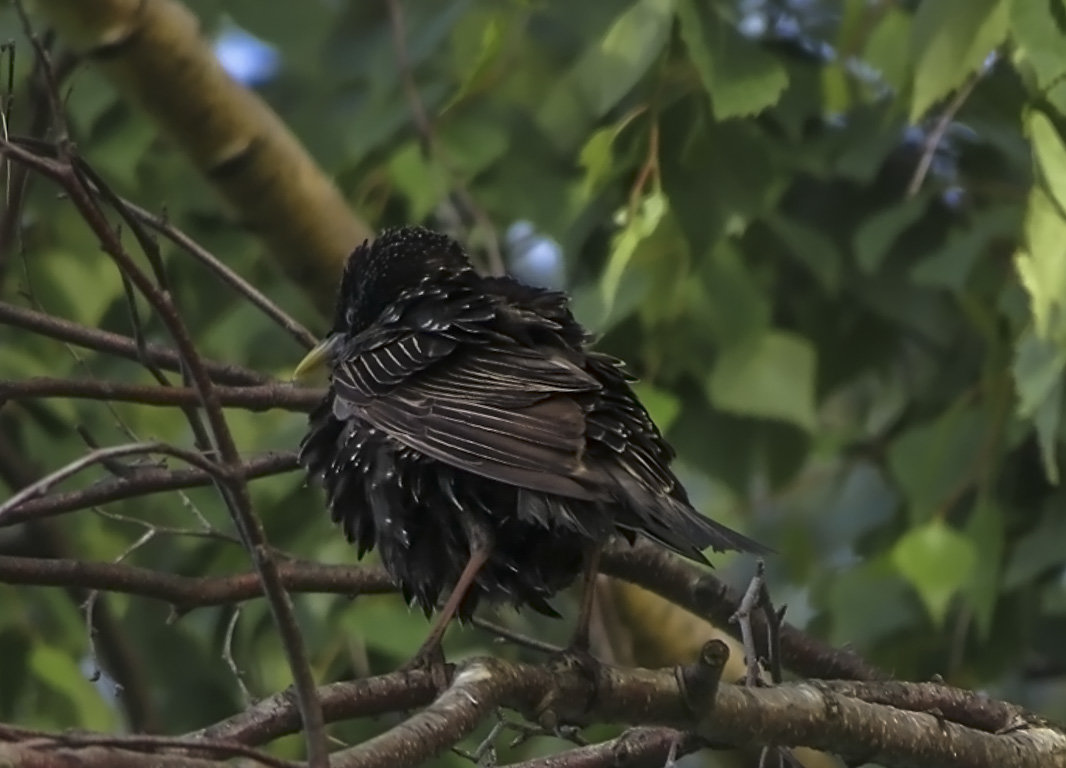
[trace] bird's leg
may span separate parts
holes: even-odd
[[[602,548],[602,544],[596,544],[588,551],[582,578],[582,597],[580,610],[576,626],[568,650],[583,654],[588,654],[590,645],[589,630],[595,595],[596,580]]]
[[[470,548],[468,561],[456,582],[431,631],[412,659],[403,667],[407,669],[424,667],[429,668],[438,687],[443,687],[445,680],[444,669],[445,661],[441,644],[449,624],[458,612],[463,601],[470,591],[482,567],[487,563],[492,551],[492,538],[481,531],[472,527],[468,531],[469,548]]]

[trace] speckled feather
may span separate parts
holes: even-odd
[[[492,554],[460,608],[460,618],[469,618],[481,599],[503,601],[555,615],[547,600],[577,577],[587,552],[618,533],[631,541],[639,534],[700,563],[705,547],[763,552],[761,545],[695,512],[669,466],[674,454],[634,395],[619,361],[587,349],[588,334],[572,317],[564,294],[527,287],[511,279],[479,277],[456,241],[422,228],[393,229],[354,250],[345,267],[333,328],[336,337],[329,394],[312,415],[299,460],[325,487],[332,515],[362,554],[374,547],[407,598],[431,613],[443,590],[452,588],[469,557],[472,538],[492,542]]]

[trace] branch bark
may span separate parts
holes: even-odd
[[[67,586],[75,583],[82,587],[158,599],[169,603],[179,615],[199,607],[229,604],[262,596],[263,588],[259,576],[253,572],[216,577],[199,577],[185,576],[119,563],[93,562],[71,559],[31,558],[0,555],[0,583],[45,586]],[[297,561],[286,561],[278,564],[278,573],[283,587],[293,592],[333,593],[350,596],[393,593],[397,588],[381,567],[330,565]]]
[[[263,238],[287,273],[314,297],[332,296],[341,262],[354,247],[372,234],[370,228],[354,215],[342,194],[316,164],[280,119],[259,97],[227,76],[200,32],[197,18],[177,0],[41,0],[36,5],[55,26],[60,35],[109,74],[123,94],[142,106],[190,157],[195,165],[233,206],[242,222]]]
[[[143,405],[160,406],[201,405],[200,394],[192,387],[167,387],[129,384],[111,381],[66,379],[40,377],[14,381],[0,380],[0,401],[57,397],[134,403]],[[243,408],[254,411],[263,411],[277,408],[309,413],[321,400],[326,390],[300,387],[276,382],[262,385],[240,387],[216,386],[215,390],[222,406]]]

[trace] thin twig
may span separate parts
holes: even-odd
[[[403,9],[400,0],[385,0],[389,16],[397,67],[419,140],[419,144],[423,157],[429,159],[435,157],[449,176],[449,183],[460,210],[481,227],[486,237],[487,267],[492,274],[501,275],[506,271],[495,227],[490,218],[455,172],[437,140],[435,130],[419,93],[407,47]]]
[[[920,191],[922,184],[930,169],[937,150],[947,130],[953,121],[955,116],[967,100],[981,78],[979,72],[970,76],[964,84],[960,87],[937,120],[933,128],[927,133],[919,161],[906,189],[906,197],[910,198],[915,196]]]
[[[237,604],[233,609],[225,631],[222,652],[222,658],[232,673],[237,683],[245,709],[250,706],[256,701],[247,685],[242,671],[238,666],[233,654],[233,643],[241,612],[241,605]]]
[[[533,638],[503,626],[480,617],[474,616],[471,620],[472,624],[491,633],[501,639],[532,650],[544,653],[555,654],[562,653],[564,649],[560,646]]]
[[[0,150],[27,163],[61,186],[100,242],[103,249],[146,299],[161,319],[175,343],[182,364],[199,394],[222,465],[235,469],[241,461],[211,379],[170,293],[157,287],[128,255],[89,189],[89,183],[74,165],[35,155],[10,142],[2,141]],[[329,761],[321,707],[316,697],[313,677],[301,633],[295,619],[292,601],[282,585],[261,524],[252,509],[247,486],[240,476],[233,474],[219,477],[216,484],[257,570],[262,576],[271,609],[291,671],[305,729],[310,768],[325,768]]]
[[[746,672],[745,684],[753,687],[762,684],[762,672],[752,624],[752,616],[759,607],[764,588],[765,566],[763,560],[758,560],[756,568],[756,573],[752,578],[739,606],[730,619],[730,623],[739,625],[745,653]]]
[[[134,220],[151,228],[168,239],[186,253],[201,263],[283,329],[303,347],[309,349],[317,343],[319,339],[260,291],[218,259],[185,233],[175,227],[163,217],[158,216],[135,204],[110,192],[91,168],[83,165],[85,171],[92,183],[91,190],[101,195],[129,221]]]

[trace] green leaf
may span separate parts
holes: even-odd
[[[885,555],[881,554],[877,557],[860,563],[843,572],[834,572],[827,586],[826,595],[832,625],[828,640],[835,645],[855,644],[868,645],[882,638],[912,628],[918,613],[907,587]],[[871,595],[876,595],[878,599],[872,600]]]
[[[915,284],[946,287],[961,294],[965,289],[974,270],[988,250],[990,244],[1000,238],[1014,240],[1021,226],[1021,220],[1024,212],[1019,204],[1007,203],[984,209],[981,217],[962,226],[953,227],[945,243],[914,267],[911,271],[911,276]]]
[[[560,146],[568,146],[578,139],[588,124],[601,117],[624,97],[644,75],[668,42],[673,16],[674,0],[639,0],[617,17],[603,38],[590,46],[566,75],[550,92],[537,115],[537,124]]]
[[[918,220],[924,213],[928,205],[930,197],[929,193],[921,193],[893,207],[886,208],[864,219],[854,233],[853,240],[856,261],[861,269],[868,274],[876,272],[900,235]]]
[[[453,40],[456,62],[463,75],[458,87],[446,105],[441,108],[443,114],[479,89],[497,63],[500,56],[504,51],[505,35],[505,17],[494,13],[484,17],[472,12],[461,17],[456,25],[456,34]]]
[[[879,22],[870,34],[865,47],[865,63],[877,70],[885,83],[898,91],[902,91],[906,85],[907,70],[910,63],[907,42],[911,34],[911,16],[896,5],[885,6]]]
[[[969,482],[981,449],[981,438],[985,425],[983,412],[972,408],[948,410],[930,422],[913,426],[893,441],[889,449],[888,458],[893,477],[908,501],[911,519],[920,522],[928,519]]]
[[[1043,513],[1038,525],[1015,542],[1004,569],[1003,582],[1003,590],[1015,590],[1029,586],[1030,582],[1050,570],[1060,570],[1066,561],[1066,551],[1061,544],[1066,538],[1066,515],[1061,514],[1060,500],[1055,500]]]
[[[1030,296],[1036,334],[1043,338],[1063,338],[1066,334],[1066,319],[1063,312],[1066,299],[1066,223],[1055,204],[1042,189],[1034,188],[1030,196],[1025,225],[1025,247],[1015,254],[1015,263],[1020,279]]]
[[[1025,330],[1017,342],[1012,369],[1018,400],[1018,415],[1024,419],[1031,419],[1035,428],[1046,475],[1050,483],[1058,483],[1059,477],[1057,454],[1063,402],[1063,373],[1066,368],[1066,350],[1062,343],[1040,337],[1030,328]]]
[[[740,414],[787,421],[811,432],[815,428],[816,351],[808,340],[786,332],[770,331],[752,342],[739,344],[724,350],[714,366],[709,381],[710,398],[718,408]]]
[[[1046,189],[1057,205],[1060,212],[1066,211],[1066,149],[1058,132],[1048,117],[1041,111],[1033,109],[1028,111],[1026,122],[1026,129],[1032,144],[1037,167]]]
[[[39,643],[32,648],[29,665],[34,675],[67,700],[77,720],[73,722],[55,724],[69,727],[76,727],[98,731],[109,731],[114,725],[114,710],[104,704],[99,693],[70,655],[50,645]]]
[[[911,48],[914,61],[913,87],[910,111],[910,122],[918,122],[933,104],[961,85],[967,77],[981,66],[988,54],[1004,41],[1008,30],[1008,0],[924,0],[918,8],[912,26]]]
[[[724,239],[716,246],[702,265],[699,282],[691,281],[687,288],[691,310],[700,333],[709,335],[717,344],[723,347],[754,339],[770,329],[771,307],[763,287],[759,285],[744,255],[732,240]]]
[[[990,498],[981,498],[977,503],[966,528],[966,533],[972,542],[976,558],[982,566],[974,571],[969,591],[969,598],[973,608],[978,630],[982,638],[987,640],[991,631],[995,608],[999,597],[999,583],[1004,546],[1004,523],[1002,510]]]
[[[667,210],[667,201],[661,191],[656,191],[643,199],[634,213],[620,233],[615,238],[601,284],[604,323],[612,313],[619,290],[623,274],[641,243],[651,236],[662,220]]]
[[[389,162],[389,172],[394,183],[406,196],[410,207],[409,214],[412,220],[421,220],[429,214],[448,193],[449,183],[447,170],[438,162],[425,158],[416,143],[409,142],[393,154]]]
[[[87,253],[64,250],[55,250],[38,254],[38,263],[33,265],[34,269],[48,270],[44,280],[47,290],[56,290],[69,307],[68,313],[74,320],[91,327],[98,326],[106,311],[122,292],[120,273],[110,260],[94,257]],[[46,294],[41,298],[46,306],[57,308]]]
[[[613,144],[617,138],[639,113],[634,110],[617,123],[593,132],[579,153],[579,164],[584,171],[584,175],[576,191],[577,200],[585,204],[619,171],[614,162]]]
[[[788,73],[777,58],[743,37],[714,11],[710,3],[693,0],[679,0],[677,11],[681,35],[705,89],[711,99],[713,113],[718,120],[758,113],[775,104],[788,84]]]
[[[840,285],[843,257],[836,243],[823,231],[794,218],[771,212],[764,220],[769,227],[786,245],[787,253],[803,265],[828,293],[836,293]]]
[[[892,550],[892,560],[901,575],[908,580],[918,593],[931,618],[937,626],[942,626],[951,599],[969,581],[977,563],[976,547],[972,541],[947,525],[938,517],[920,526],[911,530],[900,539]]]
[[[1015,0],[1011,3],[1010,16],[1010,31],[1016,57],[1030,66],[1035,79],[1037,89],[1044,90],[1066,75],[1066,58],[1062,55],[1066,42],[1066,36],[1056,16],[1056,7],[1060,19],[1066,16],[1066,2],[1062,0]]]

